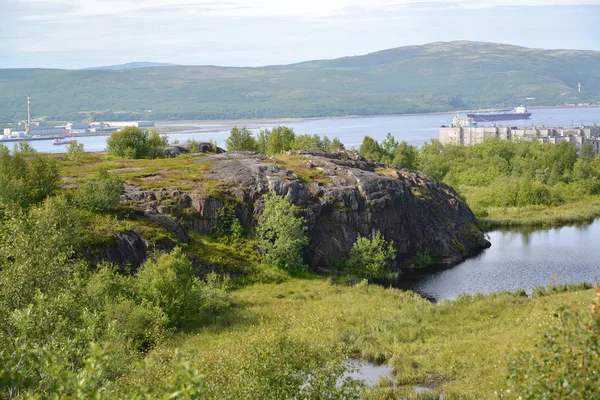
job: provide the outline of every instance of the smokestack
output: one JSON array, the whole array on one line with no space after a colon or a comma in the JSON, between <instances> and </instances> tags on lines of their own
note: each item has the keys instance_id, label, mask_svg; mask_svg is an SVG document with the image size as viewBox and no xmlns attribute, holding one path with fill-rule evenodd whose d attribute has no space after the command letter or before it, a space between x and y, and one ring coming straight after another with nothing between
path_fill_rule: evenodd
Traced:
<instances>
[{"instance_id":1,"label":"smokestack","mask_svg":"<svg viewBox=\"0 0 600 400\"><path fill-rule=\"evenodd\" d=\"M27 119L28 124L32 123L31 122L30 109L30 96L28 93L27 98L27 105L28 111L27 109L28 114Z\"/></svg>"}]
</instances>

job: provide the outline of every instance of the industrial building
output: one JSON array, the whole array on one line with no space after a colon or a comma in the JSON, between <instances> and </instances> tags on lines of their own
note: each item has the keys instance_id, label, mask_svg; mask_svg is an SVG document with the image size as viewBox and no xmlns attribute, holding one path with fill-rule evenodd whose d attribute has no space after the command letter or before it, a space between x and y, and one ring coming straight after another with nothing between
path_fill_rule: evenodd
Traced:
<instances>
[{"instance_id":1,"label":"industrial building","mask_svg":"<svg viewBox=\"0 0 600 400\"><path fill-rule=\"evenodd\" d=\"M9 128L4 129L3 135L0 135L0 141L31 140L38 140L60 138L67 136L92 135L105 135L121 129L127 126L133 126L141 128L156 126L153 121L101 122L85 123L87 122L70 122L62 126L56 126L52 127L44 126L40 126L40 122L31 121L31 105L30 96L27 94L27 120L23 120L23 130L13 130Z\"/></svg>"},{"instance_id":2,"label":"industrial building","mask_svg":"<svg viewBox=\"0 0 600 400\"><path fill-rule=\"evenodd\" d=\"M114 127L121 128L129 126L132 126L140 128L154 127L155 125L156 124L152 121L120 121L116 122L106 122L109 126Z\"/></svg>"},{"instance_id":3,"label":"industrial building","mask_svg":"<svg viewBox=\"0 0 600 400\"><path fill-rule=\"evenodd\" d=\"M471 126L456 124L449 127L442 126L439 131L439 139L444 144L452 144L472 145L480 143L487 139L492 138L502 140L532 140L537 139L546 143L559 143L565 141L572 143L579 151L585 142L592 144L597 154L600 154L600 128L595 125L591 126L583 126L572 128L547 127L543 126L535 127L505 127L493 125L489 127Z\"/></svg>"}]
</instances>

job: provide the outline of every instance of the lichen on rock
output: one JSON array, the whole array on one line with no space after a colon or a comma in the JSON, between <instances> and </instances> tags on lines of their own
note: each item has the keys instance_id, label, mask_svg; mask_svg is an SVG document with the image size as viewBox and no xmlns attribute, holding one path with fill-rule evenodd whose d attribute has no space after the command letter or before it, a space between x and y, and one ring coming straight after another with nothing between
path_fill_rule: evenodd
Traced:
<instances>
[{"instance_id":1,"label":"lichen on rock","mask_svg":"<svg viewBox=\"0 0 600 400\"><path fill-rule=\"evenodd\" d=\"M314 269L330 268L334 262L348 252L359 237L371 237L379 230L387 241L392 240L397 253L395 263L397 268L408 267L412 258L425 252L444 264L454 264L490 245L468 206L451 187L423 173L405 169L397 169L368 160L355 153L328 153L320 151L299 151L276 157L246 152L232 152L206 156L202 161L210 161L209 172L203 174L202 179L205 184L188 191L169 189L140 191L129 188L124 201L137 207L158 212L191 209L184 221L189 228L205 233L212 233L217 223L217 212L227 198L236 203L236 214L245 227L253 226L262 212L262 196L269 192L284 196L293 204L299 207L308 227L309 243L305 256L307 264ZM169 207L161 206L161 200L169 199Z\"/></svg>"}]
</instances>

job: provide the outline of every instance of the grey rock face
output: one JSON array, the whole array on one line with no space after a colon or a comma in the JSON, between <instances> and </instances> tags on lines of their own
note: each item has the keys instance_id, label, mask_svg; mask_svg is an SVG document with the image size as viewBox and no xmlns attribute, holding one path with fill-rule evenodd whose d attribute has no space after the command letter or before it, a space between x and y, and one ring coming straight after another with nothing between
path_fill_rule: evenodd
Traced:
<instances>
[{"instance_id":1,"label":"grey rock face","mask_svg":"<svg viewBox=\"0 0 600 400\"><path fill-rule=\"evenodd\" d=\"M173 145L166 147L163 151L165 156L169 158L174 158L182 154L186 154L190 152L189 148L185 147L181 145Z\"/></svg>"},{"instance_id":2,"label":"grey rock face","mask_svg":"<svg viewBox=\"0 0 600 400\"><path fill-rule=\"evenodd\" d=\"M164 155L169 158L174 158L182 154L186 154L192 152L192 149L194 152L207 153L213 153L220 154L226 152L222 148L213 146L213 144L209 142L199 142L191 143L187 142L182 144L167 146L164 150ZM196 148L191 148L194 146Z\"/></svg>"},{"instance_id":3,"label":"grey rock face","mask_svg":"<svg viewBox=\"0 0 600 400\"><path fill-rule=\"evenodd\" d=\"M113 245L108 247L104 250L104 254L100 254L100 259L107 261L107 262L122 266L129 265L134 273L146 259L146 256L148 248L148 244L136 231L127 231L122 233L117 234Z\"/></svg>"},{"instance_id":4,"label":"grey rock face","mask_svg":"<svg viewBox=\"0 0 600 400\"><path fill-rule=\"evenodd\" d=\"M188 216L185 222L187 226L201 232L211 232L217 224L217 210L223 206L223 196L237 203L236 213L243 225L251 226L257 223L256 217L262 213L261 197L270 191L282 196L299 207L307 224L310 241L305 259L313 269L330 267L334 261L350 250L358 237L371 237L379 230L388 241L392 240L397 251L397 268L409 266L414 255L429 253L443 263L452 264L460 261L489 245L469 208L452 188L420 172L392 168L365 159L354 153L328 153L316 151L302 151L288 154L288 165L293 165L293 171L275 158L260 154L244 152L233 152L208 156L202 161L212 161L209 174L203 174L203 180L212 181L222 189L218 200L212 192L200 188L187 192L172 190L130 192L125 197L157 212L161 196L170 196L170 203L182 208L191 208L196 216Z\"/></svg>"},{"instance_id":5,"label":"grey rock face","mask_svg":"<svg viewBox=\"0 0 600 400\"><path fill-rule=\"evenodd\" d=\"M150 220L157 223L163 227L173 235L179 242L184 243L189 243L189 237L182 228L180 224L176 222L168 216L160 214L151 210L144 211L144 216ZM164 207L162 210L164 211Z\"/></svg>"}]
</instances>

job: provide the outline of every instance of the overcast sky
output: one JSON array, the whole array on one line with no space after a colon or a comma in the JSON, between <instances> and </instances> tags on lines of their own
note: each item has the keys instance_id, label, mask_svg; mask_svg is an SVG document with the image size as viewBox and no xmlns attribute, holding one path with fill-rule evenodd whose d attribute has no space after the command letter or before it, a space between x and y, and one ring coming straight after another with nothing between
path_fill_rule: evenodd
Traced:
<instances>
[{"instance_id":1,"label":"overcast sky","mask_svg":"<svg viewBox=\"0 0 600 400\"><path fill-rule=\"evenodd\" d=\"M436 1L408 0L228 0L224 1L180 0L0 0L0 68L27 67L66 68L73 69L138 61L147 61L202 65L256 66L288 63L361 54L401 46L453 40L469 40L498 42L532 47L600 50L600 0L440 0Z\"/></svg>"}]
</instances>

